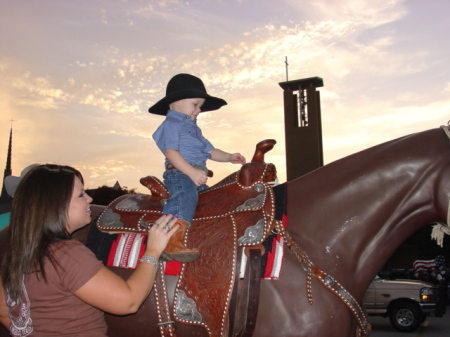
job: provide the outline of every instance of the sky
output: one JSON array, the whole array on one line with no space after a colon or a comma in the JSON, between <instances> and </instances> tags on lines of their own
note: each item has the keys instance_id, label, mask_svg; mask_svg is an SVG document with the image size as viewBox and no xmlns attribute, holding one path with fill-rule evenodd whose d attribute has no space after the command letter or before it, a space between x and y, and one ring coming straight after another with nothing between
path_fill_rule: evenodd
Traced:
<instances>
[{"instance_id":1,"label":"sky","mask_svg":"<svg viewBox=\"0 0 450 337\"><path fill-rule=\"evenodd\" d=\"M23 168L33 163L54 163L74 166L83 173L86 188L95 188L102 185L113 186L115 182L143 193L149 193L139 182L140 177L152 175L162 179L164 157L153 141L152 134L165 117L148 114L148 107L165 96L166 83L177 73L189 73L202 78L209 94L226 99L228 105L216 111L201 113L197 124L214 146L228 152L240 152L250 161L257 142L266 139L277 139L275 147L264 159L276 165L280 182L286 181L283 103L283 91L278 83L286 81L286 56L288 60L288 81L318 76L324 80L324 86L320 88L324 158L326 164L348 155L395 138L447 124L450 118L450 19L450 0L319 0L309 1L287 0L165 0L151 1L129 0L0 0L0 170L5 163L11 125L13 133L12 170L17 177ZM237 165L208 161L208 167L215 172L207 184L212 185L238 169Z\"/></svg>"}]
</instances>

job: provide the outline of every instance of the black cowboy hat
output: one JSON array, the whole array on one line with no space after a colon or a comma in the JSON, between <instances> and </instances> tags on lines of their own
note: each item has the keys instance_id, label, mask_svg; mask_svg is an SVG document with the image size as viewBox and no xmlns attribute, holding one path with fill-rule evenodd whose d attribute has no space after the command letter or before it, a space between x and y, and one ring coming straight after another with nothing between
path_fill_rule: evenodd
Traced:
<instances>
[{"instance_id":1,"label":"black cowboy hat","mask_svg":"<svg viewBox=\"0 0 450 337\"><path fill-rule=\"evenodd\" d=\"M155 104L149 108L149 112L158 115L166 115L170 104L182 99L193 98L204 98L205 101L201 108L201 112L216 110L228 103L225 100L208 95L205 87L201 79L192 75L182 73L176 75L168 82L166 90L166 96Z\"/></svg>"}]
</instances>

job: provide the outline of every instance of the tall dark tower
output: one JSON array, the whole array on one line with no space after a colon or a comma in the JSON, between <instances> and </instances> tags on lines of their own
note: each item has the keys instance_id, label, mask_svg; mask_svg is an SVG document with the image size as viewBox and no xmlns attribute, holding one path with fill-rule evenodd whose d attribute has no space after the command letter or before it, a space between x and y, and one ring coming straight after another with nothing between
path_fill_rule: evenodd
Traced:
<instances>
[{"instance_id":1,"label":"tall dark tower","mask_svg":"<svg viewBox=\"0 0 450 337\"><path fill-rule=\"evenodd\" d=\"M12 126L10 132L10 133L8 150L5 171L4 169L4 174L2 184L2 189L0 197L0 214L2 214L6 212L10 209L12 201L12 197L7 194L4 184L4 179L8 176L12 175L11 161L12 149Z\"/></svg>"},{"instance_id":2,"label":"tall dark tower","mask_svg":"<svg viewBox=\"0 0 450 337\"><path fill-rule=\"evenodd\" d=\"M278 83L284 91L284 108L286 155L286 159L287 181L290 181L323 166L323 152L320 101L320 93L315 89L323 86L323 79L319 77L314 77L297 80Z\"/></svg>"}]
</instances>

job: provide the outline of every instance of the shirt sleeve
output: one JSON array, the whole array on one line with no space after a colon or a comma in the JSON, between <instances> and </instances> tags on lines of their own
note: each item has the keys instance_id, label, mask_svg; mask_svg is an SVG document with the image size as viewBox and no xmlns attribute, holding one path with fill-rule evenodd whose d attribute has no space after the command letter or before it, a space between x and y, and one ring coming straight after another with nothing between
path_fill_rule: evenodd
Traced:
<instances>
[{"instance_id":1,"label":"shirt sleeve","mask_svg":"<svg viewBox=\"0 0 450 337\"><path fill-rule=\"evenodd\" d=\"M167 149L171 149L179 151L180 131L176 124L168 119L162 123L153 135L153 139L154 139L158 147L165 156Z\"/></svg>"},{"instance_id":2,"label":"shirt sleeve","mask_svg":"<svg viewBox=\"0 0 450 337\"><path fill-rule=\"evenodd\" d=\"M71 240L63 243L60 248L55 250L54 256L59 265L62 269L61 274L61 283L64 288L73 293L83 286L87 282L103 267L102 262L95 257L94 253L81 243L75 240Z\"/></svg>"},{"instance_id":3,"label":"shirt sleeve","mask_svg":"<svg viewBox=\"0 0 450 337\"><path fill-rule=\"evenodd\" d=\"M214 148L215 150L215 148L209 140L204 137L203 136L202 134L203 140L204 141L206 145L205 150L205 152L209 152L213 150Z\"/></svg>"}]
</instances>

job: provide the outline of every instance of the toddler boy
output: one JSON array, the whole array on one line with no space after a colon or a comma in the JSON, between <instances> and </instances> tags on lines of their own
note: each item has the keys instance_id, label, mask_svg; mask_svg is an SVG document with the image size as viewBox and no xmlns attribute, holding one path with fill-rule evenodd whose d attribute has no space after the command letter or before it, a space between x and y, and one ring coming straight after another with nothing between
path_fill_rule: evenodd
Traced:
<instances>
[{"instance_id":1,"label":"toddler boy","mask_svg":"<svg viewBox=\"0 0 450 337\"><path fill-rule=\"evenodd\" d=\"M190 262L198 258L199 254L198 250L194 248L189 249L184 246L184 239L186 231L190 224L194 215L198 200L198 192L207 188L208 171L205 160L209 159L220 162L230 162L236 164L245 164L246 160L240 153L229 153L216 148L205 138L196 123L196 119L200 112L216 110L228 103L222 99L208 95L201 79L189 74L178 74L173 77L167 85L165 97L148 109L150 113L167 116L166 118L153 135L153 139L166 158L165 163L166 170L163 175L164 182L169 192L170 198L163 210L163 214L172 214L178 218L179 229L171 238L165 250L165 256L181 262Z\"/></svg>"}]
</instances>

